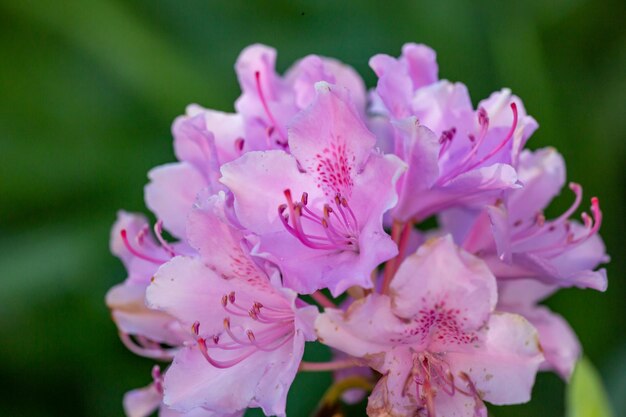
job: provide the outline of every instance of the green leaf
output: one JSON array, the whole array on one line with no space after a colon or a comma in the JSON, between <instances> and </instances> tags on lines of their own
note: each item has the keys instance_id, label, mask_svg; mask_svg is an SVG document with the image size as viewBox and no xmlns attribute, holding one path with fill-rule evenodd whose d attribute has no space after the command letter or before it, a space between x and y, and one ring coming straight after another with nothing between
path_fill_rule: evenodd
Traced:
<instances>
[{"instance_id":1,"label":"green leaf","mask_svg":"<svg viewBox=\"0 0 626 417\"><path fill-rule=\"evenodd\" d=\"M591 362L586 358L582 358L579 362L576 368L571 381L567 388L566 396L567 412L567 417L614 417L599 374Z\"/></svg>"}]
</instances>

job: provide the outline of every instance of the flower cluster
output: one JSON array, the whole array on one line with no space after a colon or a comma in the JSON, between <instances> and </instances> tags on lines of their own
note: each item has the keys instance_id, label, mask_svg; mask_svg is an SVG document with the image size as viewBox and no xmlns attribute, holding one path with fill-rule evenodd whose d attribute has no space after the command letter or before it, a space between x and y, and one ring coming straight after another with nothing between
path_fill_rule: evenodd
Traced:
<instances>
[{"instance_id":1,"label":"flower cluster","mask_svg":"<svg viewBox=\"0 0 626 417\"><path fill-rule=\"evenodd\" d=\"M248 408L260 407L267 416L285 416L288 390L298 371L334 371L345 402L359 401L368 394L367 414L372 417L486 417L485 402L501 405L528 402L537 370L553 370L567 380L580 353L579 342L566 320L538 303L562 287L606 289L606 273L598 266L609 260L598 232L602 219L598 200L592 197L590 211L579 221L571 219L583 201L581 185L570 183L574 202L562 215L549 220L542 212L565 185L564 159L552 148L529 151L524 145L538 126L518 98L505 89L480 102L475 110L465 85L439 79L435 52L424 45L406 44L399 58L378 54L369 61L379 81L369 93L355 70L335 60L311 55L300 60L282 76L275 71L276 51L260 44L243 50L235 66L242 93L235 103L236 113L225 113L192 105L173 124L174 148L178 161L150 170L144 200L158 219L152 228L143 216L120 211L112 232L111 247L127 268L128 279L110 290L106 300L125 346L137 354L171 363L163 373L155 366L150 386L127 393L123 404L128 417L144 417L159 409L161 416L211 417L242 416ZM315 341L331 347L335 359L324 363L302 362L305 343ZM432 217L430 229L416 227Z\"/></svg>"}]
</instances>

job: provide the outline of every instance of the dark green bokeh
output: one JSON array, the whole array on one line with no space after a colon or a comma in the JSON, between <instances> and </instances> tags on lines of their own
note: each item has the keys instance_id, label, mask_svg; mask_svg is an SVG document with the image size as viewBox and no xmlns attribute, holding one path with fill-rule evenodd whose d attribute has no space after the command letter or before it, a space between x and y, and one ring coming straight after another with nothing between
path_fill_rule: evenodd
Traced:
<instances>
[{"instance_id":1,"label":"dark green bokeh","mask_svg":"<svg viewBox=\"0 0 626 417\"><path fill-rule=\"evenodd\" d=\"M603 235L612 256L608 293L574 290L563 291L548 302L575 327L589 357L601 370L618 415L626 413L625 256L625 180L626 60L625 3L621 0L528 0L520 3L493 1L371 1L360 3L332 1L270 1L80 0L48 1L0 0L0 310L0 416L121 416L121 398L125 390L147 384L152 361L134 357L122 347L102 300L107 289L124 278L123 268L108 252L108 233L118 208L143 212L142 189L149 168L173 160L169 125L189 102L229 111L239 92L232 66L241 48L258 41L278 48L280 70L310 52L336 57L354 66L372 87L375 78L367 66L368 57L380 52L398 55L403 42L424 42L438 50L441 77L466 82L475 102L503 86L511 87L542 126L531 140L530 147L556 146L566 158L570 179L583 183L587 196L599 195L605 215ZM494 416L563 416L563 383L553 375L540 375L530 405L491 408ZM306 416L329 381L327 375L306 376L297 380L290 397L290 416ZM572 197L564 194L554 208L564 208Z\"/></svg>"}]
</instances>

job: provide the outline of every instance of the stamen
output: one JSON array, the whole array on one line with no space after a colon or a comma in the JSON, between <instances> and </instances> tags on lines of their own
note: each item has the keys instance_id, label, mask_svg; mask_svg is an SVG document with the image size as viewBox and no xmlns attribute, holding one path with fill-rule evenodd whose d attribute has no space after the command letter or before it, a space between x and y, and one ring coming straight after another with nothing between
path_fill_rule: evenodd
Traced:
<instances>
[{"instance_id":1,"label":"stamen","mask_svg":"<svg viewBox=\"0 0 626 417\"><path fill-rule=\"evenodd\" d=\"M455 127L452 127L451 129L443 131L439 140L439 142L441 146L438 156L439 160L443 156L448 149L452 142L455 136L457 131Z\"/></svg>"},{"instance_id":2,"label":"stamen","mask_svg":"<svg viewBox=\"0 0 626 417\"><path fill-rule=\"evenodd\" d=\"M462 380L463 380L467 383L471 396L475 398L474 413L475 417L481 417L486 416L487 410L486 412L486 407L479 393L470 377L464 372L460 372L460 376Z\"/></svg>"},{"instance_id":3,"label":"stamen","mask_svg":"<svg viewBox=\"0 0 626 417\"><path fill-rule=\"evenodd\" d=\"M277 129L282 140L282 143L286 143L285 136L280 126L276 121L270 109L262 88L261 83L260 77L261 77L260 71L255 71L255 78L257 90L258 95L264 110L271 124L267 130L268 145L271 145L271 137L275 129Z\"/></svg>"},{"instance_id":4,"label":"stamen","mask_svg":"<svg viewBox=\"0 0 626 417\"><path fill-rule=\"evenodd\" d=\"M174 357L175 349L165 349L155 342L149 343L145 340L134 339L128 334L120 331L119 335L121 340L125 347L135 354L148 358L159 360L170 360Z\"/></svg>"},{"instance_id":5,"label":"stamen","mask_svg":"<svg viewBox=\"0 0 626 417\"><path fill-rule=\"evenodd\" d=\"M513 114L513 121L510 129L508 133L500 143L484 156L477 161L472 162L476 156L487 135L489 127L489 118L486 112L483 108L479 108L478 113L478 122L480 126L479 136L477 140L470 136L470 140L473 144L469 151L457 165L456 167L446 174L441 176L437 182L438 185L443 185L465 172L475 169L500 152L512 138L518 123L518 113L516 103L511 103L511 107Z\"/></svg>"},{"instance_id":6,"label":"stamen","mask_svg":"<svg viewBox=\"0 0 626 417\"><path fill-rule=\"evenodd\" d=\"M176 256L177 254L168 242L163 238L162 233L162 229L163 223L160 219L155 223L154 227L154 231L157 238L163 249L167 251L170 255L172 257Z\"/></svg>"},{"instance_id":7,"label":"stamen","mask_svg":"<svg viewBox=\"0 0 626 417\"><path fill-rule=\"evenodd\" d=\"M322 217L308 207L308 193L303 193L299 202L293 202L291 191L287 188L284 192L287 203L278 206L279 218L287 230L303 244L313 249L328 250L349 250L358 251L358 237L359 231L357 219L347 200L339 194L335 196L334 201L337 208L336 211L327 204L323 206ZM307 221L313 227L319 227L325 236L314 235L305 231L303 220Z\"/></svg>"},{"instance_id":8,"label":"stamen","mask_svg":"<svg viewBox=\"0 0 626 417\"><path fill-rule=\"evenodd\" d=\"M237 138L234 143L235 150L240 153L242 153L244 148L245 142L245 140L244 139L240 137L241 138Z\"/></svg>"},{"instance_id":9,"label":"stamen","mask_svg":"<svg viewBox=\"0 0 626 417\"><path fill-rule=\"evenodd\" d=\"M120 233L124 244L128 251L135 256L142 259L152 263L158 264L160 265L168 261L167 260L163 260L152 257L146 254L140 252L131 245L128 239L127 233L126 229L122 229Z\"/></svg>"},{"instance_id":10,"label":"stamen","mask_svg":"<svg viewBox=\"0 0 626 417\"><path fill-rule=\"evenodd\" d=\"M586 232L579 236L575 236L571 229L571 224L569 218L579 207L582 200L582 187L575 183L570 183L570 188L575 194L575 200L569 208L560 216L556 219L546 223L544 216L538 217L534 227L523 231L513 236L513 244L518 247L530 241L539 238L547 233L556 231L559 227L563 227L565 232L565 237L557 242L546 246L533 247L530 251L535 254L541 254L542 257L551 258L558 256L567 250L571 250L584 242L599 231L602 221L602 212L601 212L598 199L595 197L591 199L591 215L583 212L581 216Z\"/></svg>"},{"instance_id":11,"label":"stamen","mask_svg":"<svg viewBox=\"0 0 626 417\"><path fill-rule=\"evenodd\" d=\"M472 165L466 170L471 170L479 166L496 154L510 141L513 136L518 123L518 113L516 104L513 101L510 106L512 110L513 114L513 121L510 129L507 135L504 140L500 142L500 144L480 160Z\"/></svg>"}]
</instances>

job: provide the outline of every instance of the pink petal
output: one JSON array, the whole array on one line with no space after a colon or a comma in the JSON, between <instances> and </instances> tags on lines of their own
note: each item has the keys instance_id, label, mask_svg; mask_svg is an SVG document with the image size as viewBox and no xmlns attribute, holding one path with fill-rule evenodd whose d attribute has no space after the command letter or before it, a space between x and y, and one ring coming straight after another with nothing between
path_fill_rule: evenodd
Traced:
<instances>
[{"instance_id":1,"label":"pink petal","mask_svg":"<svg viewBox=\"0 0 626 417\"><path fill-rule=\"evenodd\" d=\"M304 343L302 336L296 336L292 344L288 344L272 352L258 352L252 357L226 369L219 369L209 365L196 347L190 347L180 351L165 376L165 390L164 403L180 411L187 411L199 406L226 414L234 413L249 407L262 407L266 415L285 416L285 404L288 389L295 376L303 353ZM242 352L236 351L222 351L221 359L236 358Z\"/></svg>"},{"instance_id":2,"label":"pink petal","mask_svg":"<svg viewBox=\"0 0 626 417\"><path fill-rule=\"evenodd\" d=\"M145 188L145 200L147 205L163 223L165 228L175 236L181 238L185 238L187 216L195 201L198 192L207 186L206 180L193 166L187 163L173 163L154 168L148 174L150 182Z\"/></svg>"},{"instance_id":3,"label":"pink petal","mask_svg":"<svg viewBox=\"0 0 626 417\"><path fill-rule=\"evenodd\" d=\"M422 197L420 192L425 192L433 185L439 175L439 170L437 157L440 145L437 138L431 130L419 124L416 118L412 117L397 123L395 127L402 138L401 146L403 159L408 165L408 170L401 178L399 186L400 193L400 199L393 211L393 217L401 221L408 221L414 214L412 208L414 204L411 200Z\"/></svg>"},{"instance_id":4,"label":"pink petal","mask_svg":"<svg viewBox=\"0 0 626 417\"><path fill-rule=\"evenodd\" d=\"M435 83L438 79L438 65L436 59L436 54L434 50L427 46L422 44L406 43L402 49L402 57L406 61L409 75L413 83L413 87L416 91L419 88Z\"/></svg>"},{"instance_id":5,"label":"pink petal","mask_svg":"<svg viewBox=\"0 0 626 417\"><path fill-rule=\"evenodd\" d=\"M145 298L146 286L142 285L136 285L125 283L116 286L110 289L106 296L106 304L112 311L112 317L121 332L132 335L139 335L156 342L163 343L173 346L178 346L184 341L184 334L172 317L162 312L152 310L147 308L145 304Z\"/></svg>"},{"instance_id":6,"label":"pink petal","mask_svg":"<svg viewBox=\"0 0 626 417\"><path fill-rule=\"evenodd\" d=\"M415 389L408 390L404 393L405 389L404 385L410 373L411 367L406 365L404 368L399 368L383 376L377 383L374 389L368 399L367 414L370 417L412 417L417 415L418 401L416 397Z\"/></svg>"},{"instance_id":7,"label":"pink petal","mask_svg":"<svg viewBox=\"0 0 626 417\"><path fill-rule=\"evenodd\" d=\"M337 193L350 197L354 176L362 170L377 140L367 128L350 102L345 91L321 81L316 85L317 97L308 109L298 114L289 128L289 145L292 154L303 168L315 178L318 186L322 188L326 194L332 197Z\"/></svg>"},{"instance_id":8,"label":"pink petal","mask_svg":"<svg viewBox=\"0 0 626 417\"><path fill-rule=\"evenodd\" d=\"M464 372L468 374L477 389L482 395L483 399L497 405L524 403L530 400L531 392L537 370L543 360L537 332L523 317L513 314L501 313L492 315L486 327L487 331L485 339L480 346L469 345L464 351L450 352L446 355L448 362L455 372Z\"/></svg>"},{"instance_id":9,"label":"pink petal","mask_svg":"<svg viewBox=\"0 0 626 417\"><path fill-rule=\"evenodd\" d=\"M336 309L325 309L324 313L320 314L315 323L316 331L320 341L325 344L355 357L369 357L374 360L375 355L380 354L379 370L382 366L383 354L393 346L398 344L399 335L403 334L406 327L405 322L393 314L391 307L391 299L384 295L373 294L365 298L355 301L346 312Z\"/></svg>"},{"instance_id":10,"label":"pink petal","mask_svg":"<svg viewBox=\"0 0 626 417\"><path fill-rule=\"evenodd\" d=\"M227 316L222 306L221 299L224 294L229 294L233 289L233 280L227 280L220 277L217 273L206 267L200 259L180 256L174 258L160 268L146 292L146 303L150 308L165 312L177 318L183 326L191 334L193 324L197 321L201 323L204 332L208 334L217 334L223 331L223 324L221 319Z\"/></svg>"},{"instance_id":11,"label":"pink petal","mask_svg":"<svg viewBox=\"0 0 626 417\"><path fill-rule=\"evenodd\" d=\"M394 313L408 319L420 316L441 302L443 310L449 310L455 319L460 331L473 331L482 326L495 306L497 299L496 280L484 261L456 247L450 235L440 238L433 238L420 247L415 254L408 257L404 260L391 284ZM428 333L431 329L425 329Z\"/></svg>"},{"instance_id":12,"label":"pink petal","mask_svg":"<svg viewBox=\"0 0 626 417\"><path fill-rule=\"evenodd\" d=\"M242 248L244 237L243 233L228 222L226 211L226 195L221 191L219 194L200 199L189 215L187 227L187 234L189 242L200 254L205 264L225 278L231 278L235 277L244 280L267 281L267 277L254 263Z\"/></svg>"},{"instance_id":13,"label":"pink petal","mask_svg":"<svg viewBox=\"0 0 626 417\"><path fill-rule=\"evenodd\" d=\"M123 404L124 411L127 417L149 417L160 405L162 400L162 396L152 384L146 387L133 390L128 392L124 395Z\"/></svg>"},{"instance_id":14,"label":"pink petal","mask_svg":"<svg viewBox=\"0 0 626 417\"><path fill-rule=\"evenodd\" d=\"M204 125L207 131L211 132L214 138L216 147L218 160L220 164L225 163L237 158L240 154L237 141L243 138L245 134L243 117L236 113L227 113L210 109L206 109L197 105L190 105L186 108L188 117L192 118L200 116L204 119ZM175 136L174 147L179 160L188 160L198 154L198 148L191 143L179 143Z\"/></svg>"},{"instance_id":15,"label":"pink petal","mask_svg":"<svg viewBox=\"0 0 626 417\"><path fill-rule=\"evenodd\" d=\"M510 212L511 224L519 220L526 221L533 220L537 213L541 213L560 192L564 185L566 173L564 161L561 155L554 148L544 148L533 152L525 150L521 153L518 170L519 181L523 184L523 188L511 193L508 199L507 206Z\"/></svg>"},{"instance_id":16,"label":"pink petal","mask_svg":"<svg viewBox=\"0 0 626 417\"><path fill-rule=\"evenodd\" d=\"M454 142L465 141L468 134L473 133L476 124L474 110L466 86L460 83L452 83L448 81L440 81L420 89L416 93L412 100L412 104L413 114L419 119L421 123L430 129L439 137L443 131L450 129L453 127L457 129L457 134L459 137Z\"/></svg>"},{"instance_id":17,"label":"pink petal","mask_svg":"<svg viewBox=\"0 0 626 417\"><path fill-rule=\"evenodd\" d=\"M222 166L222 182L232 191L235 197L235 209L239 220L244 227L255 233L261 234L276 231L284 231L284 227L279 219L278 207L286 202L284 191L289 188L294 198L298 198L304 192L309 192L311 201L315 197L316 185L311 177L299 171L296 160L290 155L282 151L267 151L263 152L248 152L238 159Z\"/></svg>"}]
</instances>

